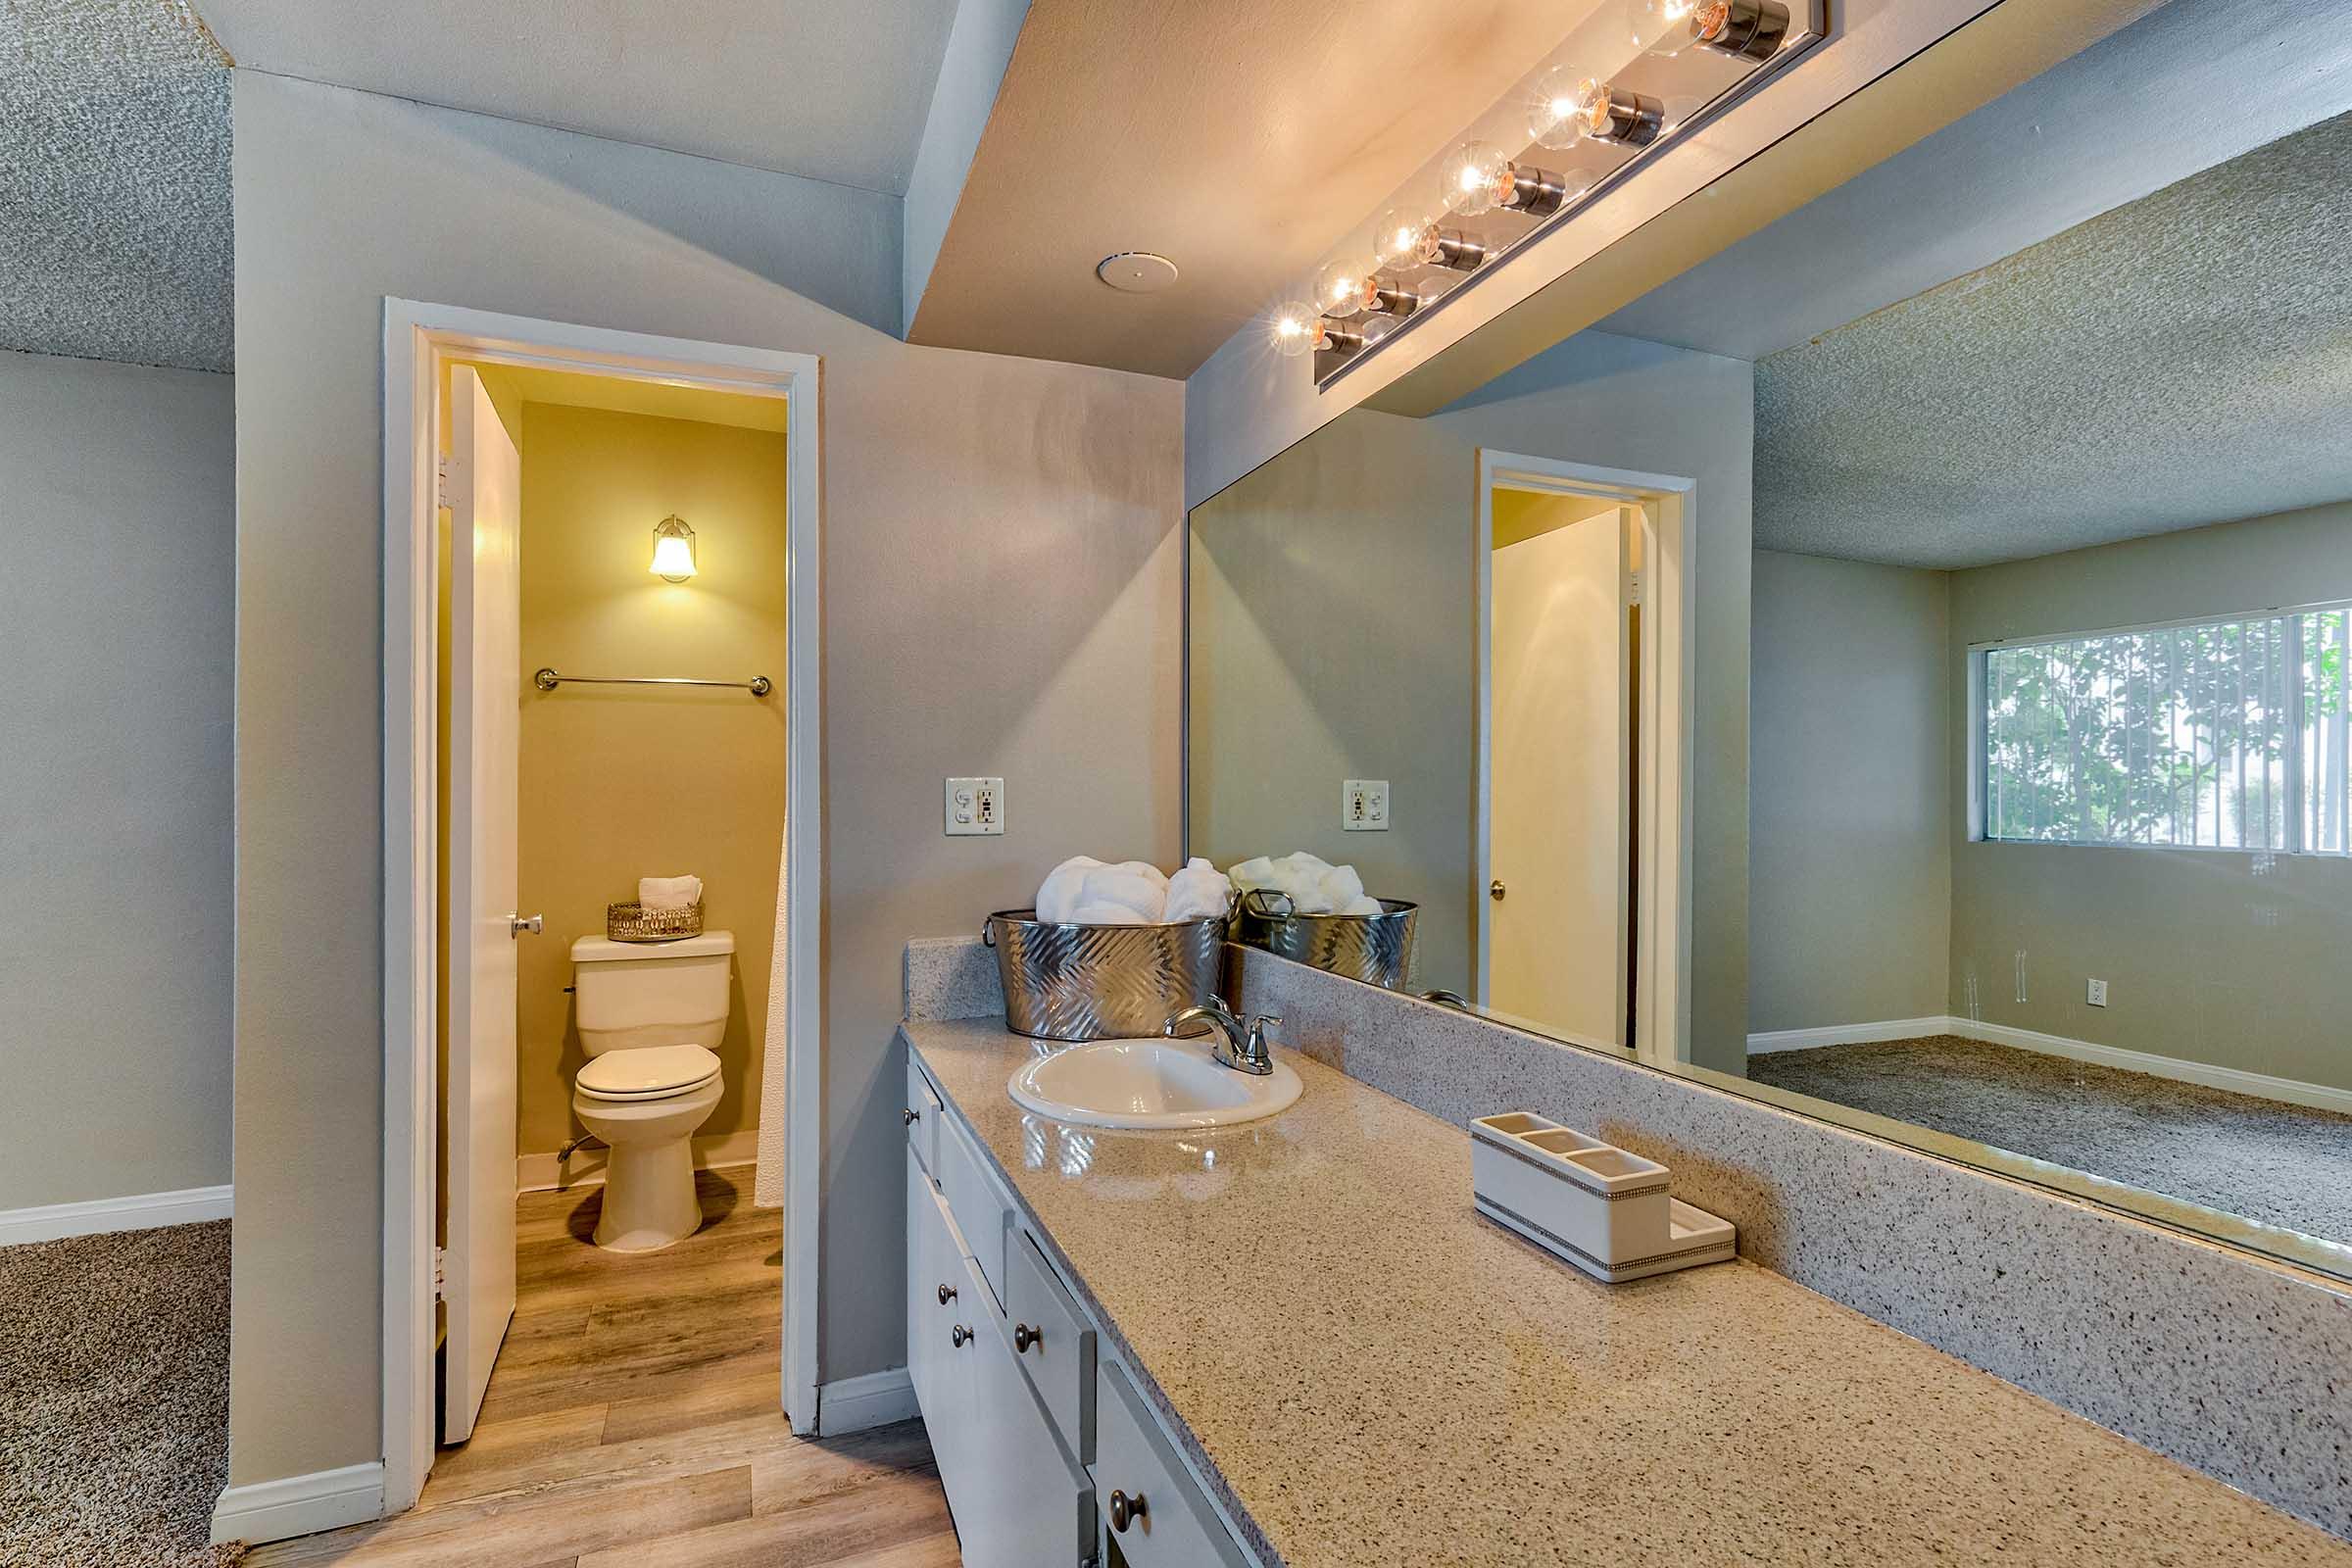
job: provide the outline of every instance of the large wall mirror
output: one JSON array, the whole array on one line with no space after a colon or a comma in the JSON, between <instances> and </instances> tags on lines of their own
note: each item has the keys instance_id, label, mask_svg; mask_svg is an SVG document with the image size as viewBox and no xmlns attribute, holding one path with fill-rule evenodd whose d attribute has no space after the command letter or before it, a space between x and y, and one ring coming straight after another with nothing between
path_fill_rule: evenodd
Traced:
<instances>
[{"instance_id":1,"label":"large wall mirror","mask_svg":"<svg viewBox=\"0 0 2352 1568\"><path fill-rule=\"evenodd\" d=\"M1224 865L1298 851L1356 868L1367 894L1417 906L1409 990L2352 1277L2352 71L2313 64L2308 33L2282 9L2175 2L1431 412L1356 407L1195 509L1190 525L1189 851Z\"/></svg>"}]
</instances>

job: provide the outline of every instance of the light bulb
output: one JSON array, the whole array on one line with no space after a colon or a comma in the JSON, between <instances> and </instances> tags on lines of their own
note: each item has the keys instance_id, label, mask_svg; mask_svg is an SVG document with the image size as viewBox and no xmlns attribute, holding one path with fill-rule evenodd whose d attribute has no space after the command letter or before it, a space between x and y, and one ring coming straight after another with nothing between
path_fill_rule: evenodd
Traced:
<instances>
[{"instance_id":1,"label":"light bulb","mask_svg":"<svg viewBox=\"0 0 2352 1568\"><path fill-rule=\"evenodd\" d=\"M1779 51L1791 24L1788 11L1779 0L1696 0L1688 13L1683 35L1709 52L1755 62L1768 60Z\"/></svg>"},{"instance_id":2,"label":"light bulb","mask_svg":"<svg viewBox=\"0 0 2352 1568\"><path fill-rule=\"evenodd\" d=\"M1574 147L1586 134L1580 118L1584 108L1583 92L1592 79L1574 65L1561 65L1546 73L1537 83L1529 108L1529 132L1531 140L1549 150L1564 150Z\"/></svg>"},{"instance_id":3,"label":"light bulb","mask_svg":"<svg viewBox=\"0 0 2352 1568\"><path fill-rule=\"evenodd\" d=\"M1376 255L1381 266L1401 269L1426 264L1435 259L1438 249L1437 226L1423 211L1411 208L1395 208L1384 214L1376 231Z\"/></svg>"},{"instance_id":4,"label":"light bulb","mask_svg":"<svg viewBox=\"0 0 2352 1568\"><path fill-rule=\"evenodd\" d=\"M1374 268L1368 257L1345 255L1326 264L1318 274L1315 303L1325 314L1344 318L1363 310L1366 287Z\"/></svg>"},{"instance_id":5,"label":"light bulb","mask_svg":"<svg viewBox=\"0 0 2352 1568\"><path fill-rule=\"evenodd\" d=\"M1313 305L1303 301L1292 301L1280 305L1273 314L1270 324L1272 343L1276 352L1283 357L1292 358L1307 353L1314 347L1319 334L1317 328L1319 314Z\"/></svg>"},{"instance_id":6,"label":"light bulb","mask_svg":"<svg viewBox=\"0 0 2352 1568\"><path fill-rule=\"evenodd\" d=\"M1502 152L1487 142L1474 140L1463 144L1443 165L1440 176L1440 197L1450 210L1471 217L1490 211L1508 189L1509 162Z\"/></svg>"},{"instance_id":7,"label":"light bulb","mask_svg":"<svg viewBox=\"0 0 2352 1568\"><path fill-rule=\"evenodd\" d=\"M686 582L696 574L696 567L693 531L673 514L653 528L655 544L649 571L673 584Z\"/></svg>"},{"instance_id":8,"label":"light bulb","mask_svg":"<svg viewBox=\"0 0 2352 1568\"><path fill-rule=\"evenodd\" d=\"M1626 0L1624 15L1628 36L1636 48L1671 57L1678 53L1690 37L1686 24L1698 0Z\"/></svg>"}]
</instances>

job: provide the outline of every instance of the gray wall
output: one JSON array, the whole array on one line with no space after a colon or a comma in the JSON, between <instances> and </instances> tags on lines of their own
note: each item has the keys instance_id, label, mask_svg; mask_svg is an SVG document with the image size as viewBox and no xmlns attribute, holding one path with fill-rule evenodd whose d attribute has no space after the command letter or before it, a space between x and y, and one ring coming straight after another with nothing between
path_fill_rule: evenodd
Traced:
<instances>
[{"instance_id":1,"label":"gray wall","mask_svg":"<svg viewBox=\"0 0 2352 1568\"><path fill-rule=\"evenodd\" d=\"M1475 462L1480 448L1693 478L1694 569L1692 1055L1701 1065L1741 1071L1746 1031L1751 368L1746 363L1589 331L1561 343L1442 413L1420 421L1357 410L1202 506L1212 567L1200 608L1241 645L1286 641L1253 686L1233 658L1195 654L1210 684L1195 698L1195 830L1222 854L1236 845L1227 824L1245 819L1261 853L1298 845L1372 867L1428 876L1433 899L1428 972L1465 945L1473 854ZM1370 776L1390 778L1396 828L1385 835L1335 832L1339 782L1360 756ZM1374 636L1399 657L1369 669L1336 639ZM1285 764L1250 766L1251 748L1270 749ZM1404 694L1396 704L1373 703L1394 683ZM1461 939L1435 930L1450 919Z\"/></svg>"},{"instance_id":2,"label":"gray wall","mask_svg":"<svg viewBox=\"0 0 2352 1568\"><path fill-rule=\"evenodd\" d=\"M2352 860L2232 852L1968 842L1963 812L1953 816L1950 1010L1965 1015L1971 974L1984 1020L2140 1052L2352 1089L2352 1057L2344 1023L2352 1009ZM2336 505L1953 573L1948 672L1954 693L1965 690L1967 645L1995 639L2077 632L2352 598L2352 505ZM2110 981L2109 1006L2088 1007L2083 983L2093 975ZM1953 704L1953 755L1965 759L1965 701ZM2016 1002L2016 954L2025 953L2028 1002Z\"/></svg>"},{"instance_id":3,"label":"gray wall","mask_svg":"<svg viewBox=\"0 0 2352 1568\"><path fill-rule=\"evenodd\" d=\"M905 346L885 333L899 318L898 204L868 193L243 71L235 84L238 327L238 1230L233 1300L231 1482L238 1485L373 1459L379 1454L381 619L381 320L384 295L824 355L827 1022L820 1376L833 1381L903 1361L898 956L908 934L969 928L981 911L1028 900L1046 868L1071 851L1168 858L1177 847L1182 387L1130 374ZM967 772L1007 777L1007 835L950 841L941 836L940 778Z\"/></svg>"},{"instance_id":4,"label":"gray wall","mask_svg":"<svg viewBox=\"0 0 2352 1568\"><path fill-rule=\"evenodd\" d=\"M1756 551L1753 586L1749 1028L1761 1032L1938 1015L1945 1012L1950 937L1952 814L1957 809L1947 682L1950 576L1943 572Z\"/></svg>"},{"instance_id":5,"label":"gray wall","mask_svg":"<svg viewBox=\"0 0 2352 1568\"><path fill-rule=\"evenodd\" d=\"M1369 892L1418 902L1416 985L1471 993L1475 676L1475 451L1438 424L1356 409L1193 512L1189 848L1225 867L1247 858L1304 850L1358 868ZM1345 832L1340 817L1343 781L1351 777L1389 780L1391 829L1377 833Z\"/></svg>"},{"instance_id":6,"label":"gray wall","mask_svg":"<svg viewBox=\"0 0 2352 1568\"><path fill-rule=\"evenodd\" d=\"M0 966L0 1210L217 1185L230 1180L230 799L233 512L233 383L227 375L0 353L0 500L12 552L0 588L9 665L0 692L0 791L8 822L0 838L0 893L13 912Z\"/></svg>"}]
</instances>

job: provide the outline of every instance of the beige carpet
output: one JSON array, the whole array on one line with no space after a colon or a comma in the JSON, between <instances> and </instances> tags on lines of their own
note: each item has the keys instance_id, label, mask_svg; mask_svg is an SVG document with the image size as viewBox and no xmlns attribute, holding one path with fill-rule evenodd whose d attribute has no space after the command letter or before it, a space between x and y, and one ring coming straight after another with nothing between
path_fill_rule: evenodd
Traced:
<instances>
[{"instance_id":1,"label":"beige carpet","mask_svg":"<svg viewBox=\"0 0 2352 1568\"><path fill-rule=\"evenodd\" d=\"M243 1549L207 1545L209 1520L226 1472L229 1226L228 1221L0 1248L0 1563L19 1568L215 1568L240 1561Z\"/></svg>"},{"instance_id":2,"label":"beige carpet","mask_svg":"<svg viewBox=\"0 0 2352 1568\"><path fill-rule=\"evenodd\" d=\"M1967 1138L2308 1235L2352 1243L2352 1117L1954 1036L1933 1037L1752 1054L1747 1061L1751 1080Z\"/></svg>"}]
</instances>

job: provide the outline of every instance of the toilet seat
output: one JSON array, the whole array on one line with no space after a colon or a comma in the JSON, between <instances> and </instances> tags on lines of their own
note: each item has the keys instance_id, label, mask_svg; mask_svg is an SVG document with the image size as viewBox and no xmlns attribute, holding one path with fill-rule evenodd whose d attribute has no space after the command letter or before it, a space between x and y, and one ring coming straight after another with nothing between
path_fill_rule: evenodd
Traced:
<instances>
[{"instance_id":1,"label":"toilet seat","mask_svg":"<svg viewBox=\"0 0 2352 1568\"><path fill-rule=\"evenodd\" d=\"M620 1049L590 1058L579 1070L574 1083L579 1094L591 1100L619 1102L663 1099L689 1092L718 1077L720 1058L704 1047L686 1044Z\"/></svg>"}]
</instances>

